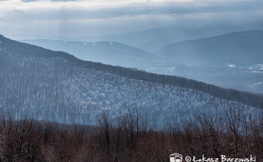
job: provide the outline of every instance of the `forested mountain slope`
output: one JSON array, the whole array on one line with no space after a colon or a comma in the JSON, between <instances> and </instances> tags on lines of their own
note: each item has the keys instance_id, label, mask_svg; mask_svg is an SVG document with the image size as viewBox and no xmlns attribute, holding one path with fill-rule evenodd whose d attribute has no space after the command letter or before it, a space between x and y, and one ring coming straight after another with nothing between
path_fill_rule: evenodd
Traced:
<instances>
[{"instance_id":1,"label":"forested mountain slope","mask_svg":"<svg viewBox=\"0 0 263 162\"><path fill-rule=\"evenodd\" d=\"M260 107L262 96L254 94L224 89L191 80L176 77L153 74L141 71L89 62L80 60L71 55L61 52L56 52L27 44L16 42L0 36L0 111L4 114L9 114L16 119L20 119L26 117L41 120L55 121L65 123L89 124L94 125L97 123L97 118L103 111L113 120L119 116L127 113L130 111L137 113L149 124L163 127L168 123L181 121L188 118L191 118L192 114L202 111L207 113L220 114L229 107L243 107L247 108L246 113L258 114L259 109L252 107Z\"/></svg>"}]
</instances>

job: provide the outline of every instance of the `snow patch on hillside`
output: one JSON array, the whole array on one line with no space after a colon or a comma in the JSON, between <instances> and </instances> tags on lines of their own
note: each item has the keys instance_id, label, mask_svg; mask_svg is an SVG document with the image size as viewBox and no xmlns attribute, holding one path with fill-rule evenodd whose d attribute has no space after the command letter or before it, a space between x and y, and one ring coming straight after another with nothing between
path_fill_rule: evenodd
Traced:
<instances>
[{"instance_id":1,"label":"snow patch on hillside","mask_svg":"<svg viewBox=\"0 0 263 162\"><path fill-rule=\"evenodd\" d=\"M236 67L235 64L229 64L228 67L235 68Z\"/></svg>"}]
</instances>

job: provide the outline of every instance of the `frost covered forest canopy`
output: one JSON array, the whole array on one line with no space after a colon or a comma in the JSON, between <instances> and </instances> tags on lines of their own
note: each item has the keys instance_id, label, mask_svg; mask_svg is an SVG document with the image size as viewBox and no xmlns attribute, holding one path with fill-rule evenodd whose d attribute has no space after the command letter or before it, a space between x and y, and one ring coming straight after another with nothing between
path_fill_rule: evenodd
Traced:
<instances>
[{"instance_id":1,"label":"frost covered forest canopy","mask_svg":"<svg viewBox=\"0 0 263 162\"><path fill-rule=\"evenodd\" d=\"M200 111L210 114L219 114L224 113L230 107L243 107L246 109L245 113L254 115L259 114L262 100L261 95L222 88L196 81L173 76L158 75L137 70L107 65L80 60L71 55L61 52L56 52L27 44L13 41L0 35L0 110L2 114L9 114L16 120L27 118L73 124L73 123L94 125L98 124L97 117L104 112L109 119L113 120L131 111L141 116L145 121L151 125L156 125L162 127L171 122L179 122L183 120L192 118L192 115Z\"/></svg>"}]
</instances>

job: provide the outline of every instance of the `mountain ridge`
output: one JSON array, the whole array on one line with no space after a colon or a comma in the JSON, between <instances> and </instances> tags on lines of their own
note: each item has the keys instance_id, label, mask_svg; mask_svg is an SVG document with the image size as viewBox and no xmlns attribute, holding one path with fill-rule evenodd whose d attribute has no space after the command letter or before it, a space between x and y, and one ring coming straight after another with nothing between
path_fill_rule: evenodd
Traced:
<instances>
[{"instance_id":1,"label":"mountain ridge","mask_svg":"<svg viewBox=\"0 0 263 162\"><path fill-rule=\"evenodd\" d=\"M62 51L73 54L80 59L85 60L96 62L100 62L106 64L114 65L118 66L136 68L140 68L144 69L146 67L153 66L157 64L164 65L167 61L159 57L149 53L137 48L120 43L116 42L101 41L97 42L88 42L70 41L48 40L44 40L22 40L24 42L32 44L57 51Z\"/></svg>"},{"instance_id":2,"label":"mountain ridge","mask_svg":"<svg viewBox=\"0 0 263 162\"><path fill-rule=\"evenodd\" d=\"M260 43L263 39L263 31L257 30L251 30L253 31L238 32L207 38L200 39L187 41L171 44L161 49L157 52L155 54L160 57L172 60L181 60L176 63L195 65L200 66L215 65L222 66L226 66L227 61L229 61L229 64L233 64L241 66L250 65L261 64L260 60L263 60L262 56L260 54L262 53L263 49ZM244 56L245 60L241 60L244 58L241 56ZM216 59L216 56L221 57ZM218 63L212 62L217 61ZM250 51L252 49L255 51ZM254 57L247 57L252 56Z\"/></svg>"}]
</instances>

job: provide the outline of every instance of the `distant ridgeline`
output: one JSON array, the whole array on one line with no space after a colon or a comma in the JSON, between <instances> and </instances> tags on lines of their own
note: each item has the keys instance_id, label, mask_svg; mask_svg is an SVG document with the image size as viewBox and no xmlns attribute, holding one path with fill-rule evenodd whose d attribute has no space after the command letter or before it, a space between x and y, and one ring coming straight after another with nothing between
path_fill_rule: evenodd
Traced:
<instances>
[{"instance_id":1,"label":"distant ridgeline","mask_svg":"<svg viewBox=\"0 0 263 162\"><path fill-rule=\"evenodd\" d=\"M221 99L232 101L255 107L262 108L263 102L263 94L256 94L248 92L243 92L236 90L223 88L209 84L204 83L193 80L174 76L162 75L155 74L139 70L134 69L108 65L86 61L81 60L67 53L58 51L57 52L39 47L32 45L11 40L0 35L0 64L3 65L7 63L3 52L6 51L11 55L26 57L28 56L32 57L49 58L62 58L67 60L75 67L86 68L117 75L125 78L164 84L183 87L188 88L210 94Z\"/></svg>"}]
</instances>

